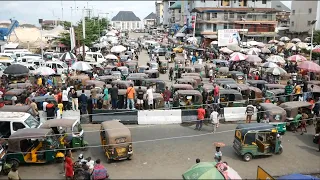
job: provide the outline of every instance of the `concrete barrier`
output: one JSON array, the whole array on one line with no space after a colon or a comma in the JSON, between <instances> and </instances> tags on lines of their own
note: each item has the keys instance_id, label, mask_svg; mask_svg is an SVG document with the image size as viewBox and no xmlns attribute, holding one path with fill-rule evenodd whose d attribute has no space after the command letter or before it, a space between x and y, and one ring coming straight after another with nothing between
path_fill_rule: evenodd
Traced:
<instances>
[{"instance_id":1,"label":"concrete barrier","mask_svg":"<svg viewBox=\"0 0 320 180\"><path fill-rule=\"evenodd\" d=\"M246 107L225 107L224 110L224 117L221 119L224 119L224 121L229 122L244 121L246 120L246 116L245 111L246 111ZM252 115L252 119L254 122L257 118L257 110L255 107L254 112L255 110L253 117Z\"/></svg>"},{"instance_id":2,"label":"concrete barrier","mask_svg":"<svg viewBox=\"0 0 320 180\"><path fill-rule=\"evenodd\" d=\"M193 122L197 120L197 109L182 109L181 112L182 123L186 123Z\"/></svg>"},{"instance_id":3,"label":"concrete barrier","mask_svg":"<svg viewBox=\"0 0 320 180\"><path fill-rule=\"evenodd\" d=\"M138 122L139 126L141 124L181 124L182 122L181 117L181 110L179 109L175 110L149 110L139 111L138 114Z\"/></svg>"},{"instance_id":4,"label":"concrete barrier","mask_svg":"<svg viewBox=\"0 0 320 180\"><path fill-rule=\"evenodd\" d=\"M110 110L102 109L92 110L92 123L100 123L106 121L114 120L115 119L119 120L124 124L138 124L138 111L126 110Z\"/></svg>"}]
</instances>

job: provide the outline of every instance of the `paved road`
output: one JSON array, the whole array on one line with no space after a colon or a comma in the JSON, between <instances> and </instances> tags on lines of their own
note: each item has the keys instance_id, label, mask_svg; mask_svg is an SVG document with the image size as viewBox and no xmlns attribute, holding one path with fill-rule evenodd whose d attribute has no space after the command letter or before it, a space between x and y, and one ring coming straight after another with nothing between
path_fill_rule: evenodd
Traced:
<instances>
[{"instance_id":1,"label":"paved road","mask_svg":"<svg viewBox=\"0 0 320 180\"><path fill-rule=\"evenodd\" d=\"M233 150L232 145L234 134L235 124L224 124L219 127L217 134L209 133L211 129L206 125L203 131L193 131L194 126L188 127L176 125L136 126L130 126L133 137L134 145L133 144L134 156L131 161L123 161L107 164L104 154L101 147L89 148L89 150L84 152L85 157L91 156L94 160L100 158L104 163L113 179L134 178L161 178L172 179L181 178L182 173L195 163L195 159L199 158L203 161L212 161L214 151L213 142L222 141L227 145L222 149L223 155L223 160L228 162L231 167L238 171L242 178L255 179L257 166L261 166L272 175L277 176L293 173L313 173L320 172L320 160L319 162L320 152L316 152L317 148L312 142L312 134L314 134L314 129L309 127L309 133L304 135L296 134L289 132L282 138L284 150L283 154L254 159L249 162L244 162L241 158L237 156ZM22 166L19 170L23 179L38 178L43 178L41 173L46 172L47 178L55 178L53 179L64 178L59 173L62 167L61 165L53 164L48 165L40 165ZM84 136L91 146L100 146L99 132L88 132ZM85 125L84 130L89 131L98 130L100 125ZM172 139L172 137L182 137ZM73 156L77 157L76 152Z\"/></svg>"}]
</instances>

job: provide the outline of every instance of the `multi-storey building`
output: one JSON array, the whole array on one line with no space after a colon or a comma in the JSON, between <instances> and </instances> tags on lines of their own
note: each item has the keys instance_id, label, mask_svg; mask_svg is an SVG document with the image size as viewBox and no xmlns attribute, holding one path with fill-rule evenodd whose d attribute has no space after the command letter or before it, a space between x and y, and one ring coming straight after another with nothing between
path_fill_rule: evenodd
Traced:
<instances>
[{"instance_id":1,"label":"multi-storey building","mask_svg":"<svg viewBox=\"0 0 320 180\"><path fill-rule=\"evenodd\" d=\"M163 23L163 2L161 1L157 1L155 2L156 12L156 24L159 25Z\"/></svg>"},{"instance_id":2,"label":"multi-storey building","mask_svg":"<svg viewBox=\"0 0 320 180\"><path fill-rule=\"evenodd\" d=\"M156 25L156 18L157 18L155 13L151 12L153 13L151 13L146 17L144 18L143 23L145 27L146 28L155 27Z\"/></svg>"},{"instance_id":3,"label":"multi-storey building","mask_svg":"<svg viewBox=\"0 0 320 180\"><path fill-rule=\"evenodd\" d=\"M291 4L290 27L290 32L297 33L310 33L312 28L312 21L317 20L317 21L314 25L315 30L320 30L320 1L305 1L293 0Z\"/></svg>"},{"instance_id":4,"label":"multi-storey building","mask_svg":"<svg viewBox=\"0 0 320 180\"><path fill-rule=\"evenodd\" d=\"M176 1L172 1L164 0L162 1L163 5L163 25L165 26L169 26L171 25L170 21L172 13L170 12L173 10L169 9Z\"/></svg>"},{"instance_id":5,"label":"multi-storey building","mask_svg":"<svg viewBox=\"0 0 320 180\"><path fill-rule=\"evenodd\" d=\"M192 12L196 14L196 22L195 33L197 36L201 36L205 37L212 39L217 38L217 34L218 30L227 29L244 29L240 33L244 39L254 39L260 41L267 41L272 38L276 37L275 28L277 25L276 14L278 11L271 7L271 1L267 0L252 1L246 0L223 0L205 1L192 1L189 5Z\"/></svg>"},{"instance_id":6,"label":"multi-storey building","mask_svg":"<svg viewBox=\"0 0 320 180\"><path fill-rule=\"evenodd\" d=\"M280 12L277 12L276 17L277 22L278 20L278 27L289 27L290 25L290 16L291 12L290 8L289 8L281 2L279 1L272 1L271 6L273 8L274 8Z\"/></svg>"}]
</instances>

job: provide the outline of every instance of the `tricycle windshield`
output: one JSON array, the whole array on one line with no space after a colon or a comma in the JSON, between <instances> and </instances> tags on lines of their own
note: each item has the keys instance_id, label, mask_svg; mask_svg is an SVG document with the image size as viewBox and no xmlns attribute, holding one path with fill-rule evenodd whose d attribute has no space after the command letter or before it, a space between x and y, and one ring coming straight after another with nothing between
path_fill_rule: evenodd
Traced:
<instances>
[{"instance_id":1,"label":"tricycle windshield","mask_svg":"<svg viewBox=\"0 0 320 180\"><path fill-rule=\"evenodd\" d=\"M11 101L13 96L14 95L5 95L4 98L5 101Z\"/></svg>"},{"instance_id":2,"label":"tricycle windshield","mask_svg":"<svg viewBox=\"0 0 320 180\"><path fill-rule=\"evenodd\" d=\"M39 121L37 121L31 114L24 122L31 128L38 128L40 124Z\"/></svg>"},{"instance_id":3,"label":"tricycle windshield","mask_svg":"<svg viewBox=\"0 0 320 180\"><path fill-rule=\"evenodd\" d=\"M47 142L49 146L53 146L49 149L58 148L59 148L59 142L56 136L48 136L46 139Z\"/></svg>"},{"instance_id":4,"label":"tricycle windshield","mask_svg":"<svg viewBox=\"0 0 320 180\"><path fill-rule=\"evenodd\" d=\"M81 122L77 122L73 127L73 131L72 129L73 133L79 134L77 133L80 133L82 131L82 127L80 123Z\"/></svg>"},{"instance_id":5,"label":"tricycle windshield","mask_svg":"<svg viewBox=\"0 0 320 180\"><path fill-rule=\"evenodd\" d=\"M121 69L121 73L124 75L130 74L128 72L128 69Z\"/></svg>"}]
</instances>

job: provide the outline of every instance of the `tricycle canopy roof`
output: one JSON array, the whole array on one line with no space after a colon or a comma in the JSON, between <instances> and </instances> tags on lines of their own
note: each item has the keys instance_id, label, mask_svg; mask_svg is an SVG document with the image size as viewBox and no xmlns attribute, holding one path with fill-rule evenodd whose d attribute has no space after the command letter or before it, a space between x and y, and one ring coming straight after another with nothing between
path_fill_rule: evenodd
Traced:
<instances>
[{"instance_id":1,"label":"tricycle canopy roof","mask_svg":"<svg viewBox=\"0 0 320 180\"><path fill-rule=\"evenodd\" d=\"M250 84L267 84L268 82L264 80L248 80L246 81Z\"/></svg>"},{"instance_id":2,"label":"tricycle canopy roof","mask_svg":"<svg viewBox=\"0 0 320 180\"><path fill-rule=\"evenodd\" d=\"M55 127L72 128L72 127L75 123L79 121L80 120L72 119L55 119L47 121L40 126L40 128L45 129L47 129Z\"/></svg>"},{"instance_id":3,"label":"tricycle canopy roof","mask_svg":"<svg viewBox=\"0 0 320 180\"><path fill-rule=\"evenodd\" d=\"M308 107L312 105L311 103L303 101L292 101L290 102L286 102L279 105L282 108L286 110L294 109L302 107Z\"/></svg>"},{"instance_id":4,"label":"tricycle canopy roof","mask_svg":"<svg viewBox=\"0 0 320 180\"><path fill-rule=\"evenodd\" d=\"M265 87L273 89L284 89L285 87L285 85L279 84L265 84Z\"/></svg>"},{"instance_id":5,"label":"tricycle canopy roof","mask_svg":"<svg viewBox=\"0 0 320 180\"><path fill-rule=\"evenodd\" d=\"M270 103L260 103L261 108L262 106L263 111L267 111L269 113L274 115L279 114L281 114L286 111L282 108L274 104Z\"/></svg>"},{"instance_id":6,"label":"tricycle canopy roof","mask_svg":"<svg viewBox=\"0 0 320 180\"><path fill-rule=\"evenodd\" d=\"M271 130L276 128L271 124L261 123L251 123L249 124L239 124L236 128L236 130L241 130L241 132L242 136L248 132L251 131L259 131L264 132L268 131L266 132L273 131Z\"/></svg>"},{"instance_id":7,"label":"tricycle canopy roof","mask_svg":"<svg viewBox=\"0 0 320 180\"><path fill-rule=\"evenodd\" d=\"M70 75L70 79L73 80L83 80L88 79L89 80L90 79L88 75L84 74L79 74L81 75L71 76Z\"/></svg>"},{"instance_id":8,"label":"tricycle canopy roof","mask_svg":"<svg viewBox=\"0 0 320 180\"><path fill-rule=\"evenodd\" d=\"M220 94L236 94L240 95L242 94L238 91L233 89L221 89L220 92Z\"/></svg>"},{"instance_id":9,"label":"tricycle canopy roof","mask_svg":"<svg viewBox=\"0 0 320 180\"><path fill-rule=\"evenodd\" d=\"M13 84L9 84L9 88L10 88L21 89L19 88L23 89L34 86L30 83L15 83Z\"/></svg>"},{"instance_id":10,"label":"tricycle canopy roof","mask_svg":"<svg viewBox=\"0 0 320 180\"><path fill-rule=\"evenodd\" d=\"M10 95L19 95L26 91L25 89L12 89L8 91L4 94L7 95L5 94Z\"/></svg>"},{"instance_id":11,"label":"tricycle canopy roof","mask_svg":"<svg viewBox=\"0 0 320 180\"><path fill-rule=\"evenodd\" d=\"M175 92L182 95L201 95L201 93L199 91L195 90L179 90Z\"/></svg>"},{"instance_id":12,"label":"tricycle canopy roof","mask_svg":"<svg viewBox=\"0 0 320 180\"><path fill-rule=\"evenodd\" d=\"M274 89L270 90L267 91L274 93L276 95L277 95L285 93L285 89Z\"/></svg>"},{"instance_id":13,"label":"tricycle canopy roof","mask_svg":"<svg viewBox=\"0 0 320 180\"><path fill-rule=\"evenodd\" d=\"M116 138L122 137L126 137L126 140L128 143L132 141L131 138L131 133L128 127L127 127L117 120L113 120L109 121L105 121L101 123L101 126L104 131L105 131L109 138L110 139L114 139L111 141L115 141Z\"/></svg>"},{"instance_id":14,"label":"tricycle canopy roof","mask_svg":"<svg viewBox=\"0 0 320 180\"><path fill-rule=\"evenodd\" d=\"M0 112L28 112L29 109L31 109L31 106L27 105L18 106L12 105L7 105L3 106L1 109L0 107Z\"/></svg>"},{"instance_id":15,"label":"tricycle canopy roof","mask_svg":"<svg viewBox=\"0 0 320 180\"><path fill-rule=\"evenodd\" d=\"M188 84L173 84L171 87L175 89L180 89L193 90L194 89L192 85Z\"/></svg>"},{"instance_id":16,"label":"tricycle canopy roof","mask_svg":"<svg viewBox=\"0 0 320 180\"><path fill-rule=\"evenodd\" d=\"M45 96L37 96L32 98L32 101L34 98L35 102L43 102L47 99L49 101L51 101L56 102L55 98L53 96L47 95Z\"/></svg>"},{"instance_id":17,"label":"tricycle canopy roof","mask_svg":"<svg viewBox=\"0 0 320 180\"><path fill-rule=\"evenodd\" d=\"M239 75L244 75L244 73L243 72L235 71L229 71L229 74L234 75L232 74Z\"/></svg>"}]
</instances>

